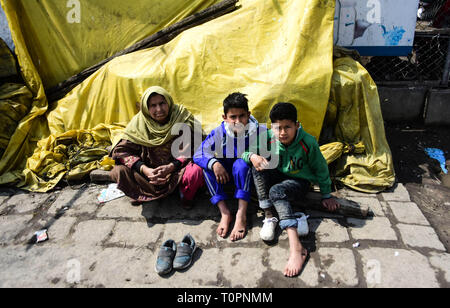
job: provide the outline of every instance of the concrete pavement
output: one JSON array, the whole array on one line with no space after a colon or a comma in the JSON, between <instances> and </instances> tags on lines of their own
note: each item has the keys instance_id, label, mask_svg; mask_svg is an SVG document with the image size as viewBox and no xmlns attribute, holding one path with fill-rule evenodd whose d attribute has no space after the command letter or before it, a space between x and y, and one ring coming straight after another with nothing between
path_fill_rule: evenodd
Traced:
<instances>
[{"instance_id":1,"label":"concrete pavement","mask_svg":"<svg viewBox=\"0 0 450 308\"><path fill-rule=\"evenodd\" d=\"M369 206L374 216L367 219L352 218L315 211L307 211L311 234L300 239L310 255L299 277L288 278L281 275L288 257L287 233L281 233L273 243L267 244L258 239L262 223L262 213L256 210L255 203L249 208L248 221L249 229L245 239L235 242L218 237L215 232L220 216L217 209L209 205L208 195L201 193L194 209L187 211L178 206L178 196L170 196L165 200L139 206L132 206L128 198L124 197L99 205L96 198L106 186L91 183L45 194L25 192L9 188L0 188L0 287L234 287L450 287L450 256L434 230L415 203L411 201L407 191L401 183L391 192L376 194L364 194L343 188L334 194ZM188 231L196 239L198 247L192 267L161 277L155 273L154 266L160 245L170 237L178 243ZM33 233L48 225L49 240L38 244L26 245Z\"/></svg>"}]
</instances>

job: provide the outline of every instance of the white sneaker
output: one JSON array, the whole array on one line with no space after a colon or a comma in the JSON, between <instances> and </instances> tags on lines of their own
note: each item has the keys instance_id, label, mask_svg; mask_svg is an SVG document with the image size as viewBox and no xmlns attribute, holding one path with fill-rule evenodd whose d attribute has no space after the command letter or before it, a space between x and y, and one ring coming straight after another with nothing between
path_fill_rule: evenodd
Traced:
<instances>
[{"instance_id":1,"label":"white sneaker","mask_svg":"<svg viewBox=\"0 0 450 308\"><path fill-rule=\"evenodd\" d=\"M297 227L297 232L299 236L306 236L309 232L309 228L307 220L308 217L309 219L309 215L306 216L304 213L300 212L297 212L293 215L297 217L298 226Z\"/></svg>"},{"instance_id":2,"label":"white sneaker","mask_svg":"<svg viewBox=\"0 0 450 308\"><path fill-rule=\"evenodd\" d=\"M274 239L275 235L275 229L277 225L278 221L279 220L275 217L271 217L273 218L267 218L263 220L263 226L260 232L260 236L262 240L267 241L271 241Z\"/></svg>"}]
</instances>

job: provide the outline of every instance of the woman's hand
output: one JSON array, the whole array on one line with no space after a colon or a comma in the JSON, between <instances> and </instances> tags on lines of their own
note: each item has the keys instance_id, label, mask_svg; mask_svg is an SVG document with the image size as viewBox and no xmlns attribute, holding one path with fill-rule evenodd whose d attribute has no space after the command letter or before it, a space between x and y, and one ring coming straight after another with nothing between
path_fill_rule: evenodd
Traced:
<instances>
[{"instance_id":1,"label":"woman's hand","mask_svg":"<svg viewBox=\"0 0 450 308\"><path fill-rule=\"evenodd\" d=\"M164 178L171 174L175 169L175 165L172 163L169 164L160 166L154 169L155 175L161 178Z\"/></svg>"},{"instance_id":2,"label":"woman's hand","mask_svg":"<svg viewBox=\"0 0 450 308\"><path fill-rule=\"evenodd\" d=\"M141 168L141 173L142 173L150 180L155 179L154 169L152 168L146 167L148 166L143 165Z\"/></svg>"},{"instance_id":3,"label":"woman's hand","mask_svg":"<svg viewBox=\"0 0 450 308\"><path fill-rule=\"evenodd\" d=\"M164 185L168 183L170 179L172 174L169 174L165 177L157 177L156 179L152 180L149 181L150 184L157 185Z\"/></svg>"},{"instance_id":4,"label":"woman's hand","mask_svg":"<svg viewBox=\"0 0 450 308\"><path fill-rule=\"evenodd\" d=\"M250 160L257 171L261 171L266 170L269 164L265 158L261 156L254 154L252 156L251 154Z\"/></svg>"},{"instance_id":5,"label":"woman's hand","mask_svg":"<svg viewBox=\"0 0 450 308\"><path fill-rule=\"evenodd\" d=\"M148 179L150 184L157 185L163 185L167 183L170 178L171 174L170 172L164 176L163 172L167 172L170 168L160 168L162 167L167 167L165 166L161 166L157 168L150 168L144 165L142 168L142 172ZM157 170L159 168L161 169Z\"/></svg>"}]
</instances>

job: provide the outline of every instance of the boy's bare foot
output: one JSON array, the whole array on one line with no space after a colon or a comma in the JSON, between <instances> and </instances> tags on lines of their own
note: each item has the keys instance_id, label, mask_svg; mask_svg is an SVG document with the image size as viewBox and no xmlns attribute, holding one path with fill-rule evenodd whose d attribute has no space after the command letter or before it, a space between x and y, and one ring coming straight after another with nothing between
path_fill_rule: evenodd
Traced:
<instances>
[{"instance_id":1,"label":"boy's bare foot","mask_svg":"<svg viewBox=\"0 0 450 308\"><path fill-rule=\"evenodd\" d=\"M246 230L246 217L240 217L236 216L236 220L232 231L230 237L231 241L235 241L244 238Z\"/></svg>"},{"instance_id":2,"label":"boy's bare foot","mask_svg":"<svg viewBox=\"0 0 450 308\"><path fill-rule=\"evenodd\" d=\"M224 238L228 232L229 226L231 222L232 219L230 214L226 214L222 213L221 220L217 229L216 232L220 237Z\"/></svg>"},{"instance_id":3,"label":"boy's bare foot","mask_svg":"<svg viewBox=\"0 0 450 308\"><path fill-rule=\"evenodd\" d=\"M236 214L236 217L233 229L230 236L231 241L234 241L242 239L245 237L246 227L246 214L248 203L248 202L242 199L239 199L239 206L238 210Z\"/></svg>"},{"instance_id":4,"label":"boy's bare foot","mask_svg":"<svg viewBox=\"0 0 450 308\"><path fill-rule=\"evenodd\" d=\"M293 250L291 251L289 259L286 266L284 270L284 274L285 276L292 277L297 276L300 272L306 259L307 255L307 250L303 248L299 249L301 250Z\"/></svg>"}]
</instances>

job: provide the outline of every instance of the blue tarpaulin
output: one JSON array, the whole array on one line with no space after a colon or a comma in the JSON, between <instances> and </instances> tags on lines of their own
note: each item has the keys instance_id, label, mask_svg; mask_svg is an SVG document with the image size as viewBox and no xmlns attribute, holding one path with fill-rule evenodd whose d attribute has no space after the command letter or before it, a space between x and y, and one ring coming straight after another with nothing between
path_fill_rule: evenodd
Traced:
<instances>
[{"instance_id":1,"label":"blue tarpaulin","mask_svg":"<svg viewBox=\"0 0 450 308\"><path fill-rule=\"evenodd\" d=\"M432 158L438 160L440 164L441 168L446 175L448 172L447 168L446 170L445 162L446 162L444 154L442 150L441 149L433 148L425 148L426 153Z\"/></svg>"}]
</instances>

